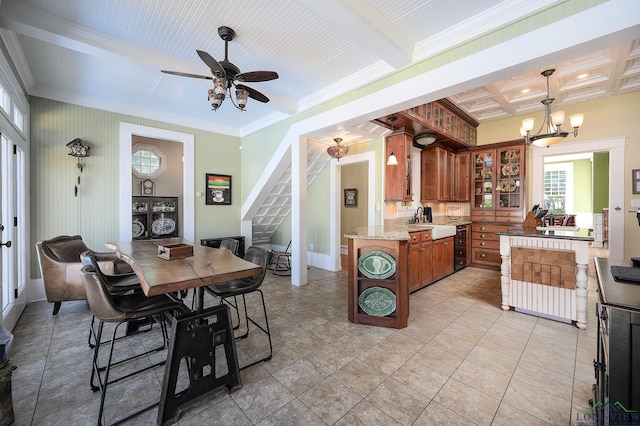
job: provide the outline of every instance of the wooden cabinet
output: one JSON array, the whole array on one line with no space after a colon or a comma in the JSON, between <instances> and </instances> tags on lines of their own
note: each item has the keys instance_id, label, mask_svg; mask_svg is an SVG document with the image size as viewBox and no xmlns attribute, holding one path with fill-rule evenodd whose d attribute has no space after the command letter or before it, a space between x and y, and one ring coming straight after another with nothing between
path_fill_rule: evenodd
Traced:
<instances>
[{"instance_id":1,"label":"wooden cabinet","mask_svg":"<svg viewBox=\"0 0 640 426\"><path fill-rule=\"evenodd\" d=\"M459 202L470 202L470 153L467 151L456 153L454 162L453 187L452 200Z\"/></svg>"},{"instance_id":2,"label":"wooden cabinet","mask_svg":"<svg viewBox=\"0 0 640 426\"><path fill-rule=\"evenodd\" d=\"M404 111L402 113L418 123L415 127L424 130L432 130L444 136L446 140L451 142L459 148L466 146L475 146L477 143L477 133L476 129L478 124L475 120L460 109L453 103L446 99L440 100L417 106Z\"/></svg>"},{"instance_id":3,"label":"wooden cabinet","mask_svg":"<svg viewBox=\"0 0 640 426\"><path fill-rule=\"evenodd\" d=\"M354 323L394 328L403 328L407 326L409 313L408 266L408 241L349 238L348 243L349 262L348 271L348 320ZM376 257L384 263L387 259L391 259L394 265L393 273L380 276L365 274L366 266L361 270L360 265L368 265L367 257L371 259ZM395 300L395 307L383 316L378 312L367 313L367 306L376 310L390 306L388 298L385 302L381 301L376 294L389 293L393 293Z\"/></svg>"},{"instance_id":4,"label":"wooden cabinet","mask_svg":"<svg viewBox=\"0 0 640 426\"><path fill-rule=\"evenodd\" d=\"M526 147L522 143L502 145L497 148L487 148L491 145L486 145L480 150L472 149L473 190L471 207L472 215L481 211L506 211L519 212L522 219L524 204L525 160Z\"/></svg>"},{"instance_id":5,"label":"wooden cabinet","mask_svg":"<svg viewBox=\"0 0 640 426\"><path fill-rule=\"evenodd\" d=\"M433 244L431 238L431 231L427 230L426 231L414 232L410 233L409 247L408 276L409 276L408 283L409 291L412 292L429 284L433 281L432 269L433 255L432 250Z\"/></svg>"},{"instance_id":6,"label":"wooden cabinet","mask_svg":"<svg viewBox=\"0 0 640 426\"><path fill-rule=\"evenodd\" d=\"M139 239L162 238L174 237L179 235L179 201L178 197L160 197L134 196L132 199L132 238L135 240Z\"/></svg>"},{"instance_id":7,"label":"wooden cabinet","mask_svg":"<svg viewBox=\"0 0 640 426\"><path fill-rule=\"evenodd\" d=\"M398 165L386 165L385 174L386 179L385 186L385 201L411 201L413 196L412 191L412 178L411 174L412 166L412 145L413 135L412 135L401 130L392 134L386 138L385 149L385 163L389 157L393 153L397 159Z\"/></svg>"},{"instance_id":8,"label":"wooden cabinet","mask_svg":"<svg viewBox=\"0 0 640 426\"><path fill-rule=\"evenodd\" d=\"M520 226L524 220L525 182L525 166L526 146L519 139L518 141L487 145L471 149L471 194L472 246L472 263L481 266L500 268L501 260L499 249L499 238L493 233Z\"/></svg>"},{"instance_id":9,"label":"wooden cabinet","mask_svg":"<svg viewBox=\"0 0 640 426\"><path fill-rule=\"evenodd\" d=\"M469 162L470 157L468 152L455 153L440 146L434 146L423 149L421 155L421 202L440 201L440 202L463 201L469 201L469 175L470 171Z\"/></svg>"},{"instance_id":10,"label":"wooden cabinet","mask_svg":"<svg viewBox=\"0 0 640 426\"><path fill-rule=\"evenodd\" d=\"M448 237L433 241L433 279L434 281L439 279L454 272L454 237Z\"/></svg>"}]
</instances>

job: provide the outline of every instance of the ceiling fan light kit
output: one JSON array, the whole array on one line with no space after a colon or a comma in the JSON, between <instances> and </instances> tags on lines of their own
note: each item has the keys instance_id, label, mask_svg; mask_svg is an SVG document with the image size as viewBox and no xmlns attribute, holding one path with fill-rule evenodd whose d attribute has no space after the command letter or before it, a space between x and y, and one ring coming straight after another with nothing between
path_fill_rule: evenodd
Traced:
<instances>
[{"instance_id":1,"label":"ceiling fan light kit","mask_svg":"<svg viewBox=\"0 0 640 426\"><path fill-rule=\"evenodd\" d=\"M260 82L273 80L279 78L278 74L273 71L257 71L241 73L239 68L228 60L228 42L233 40L235 36L235 31L228 27L222 26L218 28L218 34L225 43L225 59L219 62L214 59L211 55L204 51L196 50L197 54L202 60L211 70L212 76L205 76L173 71L161 70L164 73L187 77L212 80L213 84L213 89L208 89L208 98L213 110L217 110L222 104L226 97L228 96L234 106L244 112L249 98L265 103L269 102L269 98L260 92L252 88L238 83L243 82ZM231 93L235 86L235 102Z\"/></svg>"},{"instance_id":2,"label":"ceiling fan light kit","mask_svg":"<svg viewBox=\"0 0 640 426\"><path fill-rule=\"evenodd\" d=\"M534 145L542 147L548 147L564 140L570 134L560 128L565 120L565 111L551 112L551 105L555 99L550 97L549 78L555 71L555 69L547 69L540 74L546 78L547 88L547 97L540 102L544 105L545 114L544 120L540 129L536 135L530 134L534 127L535 118L529 118L522 120L520 131L527 145ZM583 124L584 114L575 114L570 117L570 123L574 130L573 135L577 137L579 127Z\"/></svg>"}]
</instances>

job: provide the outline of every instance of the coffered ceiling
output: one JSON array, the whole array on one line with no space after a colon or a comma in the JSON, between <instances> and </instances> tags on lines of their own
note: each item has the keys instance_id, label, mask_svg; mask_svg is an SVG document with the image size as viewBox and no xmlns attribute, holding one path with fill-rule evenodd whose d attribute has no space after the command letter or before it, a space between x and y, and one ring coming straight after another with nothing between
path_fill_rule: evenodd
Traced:
<instances>
[{"instance_id":1,"label":"coffered ceiling","mask_svg":"<svg viewBox=\"0 0 640 426\"><path fill-rule=\"evenodd\" d=\"M72 0L1 0L0 5L0 35L30 95L228 134L243 136L437 54L499 28L522 17L538 13L568 0L272 0L266 1L244 0L122 0L100 1ZM558 69L551 81L555 105L581 102L636 90L640 87L640 62L638 40L627 39L624 43L565 61L556 57L548 66ZM539 102L546 90L540 69L518 69L513 77L460 93L446 95L481 123L542 108ZM224 43L218 35L218 26L233 27L237 37L229 43L229 60L243 71L277 71L278 80L246 84L270 97L268 104L250 100L244 113L234 108L228 100L216 111L212 111L206 95L211 81L160 73L162 69L210 76L210 71L195 52L203 49L219 61L224 59ZM365 122L343 132L349 132L348 144L379 136L380 130ZM331 144L335 132L314 135L316 139ZM614 0L629 7L629 0Z\"/></svg>"}]
</instances>

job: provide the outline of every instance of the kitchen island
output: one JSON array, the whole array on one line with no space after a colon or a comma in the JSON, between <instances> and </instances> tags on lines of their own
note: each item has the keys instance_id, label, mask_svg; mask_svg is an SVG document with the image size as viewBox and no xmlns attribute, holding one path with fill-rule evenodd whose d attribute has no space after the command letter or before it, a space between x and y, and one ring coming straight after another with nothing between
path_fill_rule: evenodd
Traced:
<instances>
[{"instance_id":1,"label":"kitchen island","mask_svg":"<svg viewBox=\"0 0 640 426\"><path fill-rule=\"evenodd\" d=\"M393 328L403 328L407 326L409 311L410 278L418 268L431 270L433 257L420 257L420 266L411 264L412 245L420 246L431 243L432 239L441 242L440 246L448 248L450 264L449 274L453 272L453 236L456 232L456 226L425 224L388 224L384 226L361 227L345 235L348 239L349 258L348 263L348 317L351 322Z\"/></svg>"},{"instance_id":2,"label":"kitchen island","mask_svg":"<svg viewBox=\"0 0 640 426\"><path fill-rule=\"evenodd\" d=\"M575 321L578 328L586 329L587 287L588 246L594 238L587 235L587 230L573 231L558 229L563 227L551 227L544 230L534 227L524 227L495 233L500 236L502 308L507 311L513 307L517 311L566 322Z\"/></svg>"}]
</instances>

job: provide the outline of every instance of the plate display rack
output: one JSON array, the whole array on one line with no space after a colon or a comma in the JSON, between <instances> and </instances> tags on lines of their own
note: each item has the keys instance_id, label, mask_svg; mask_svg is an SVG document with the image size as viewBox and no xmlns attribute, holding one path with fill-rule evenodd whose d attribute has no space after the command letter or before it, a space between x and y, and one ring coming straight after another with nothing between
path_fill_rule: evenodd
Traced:
<instances>
[{"instance_id":1,"label":"plate display rack","mask_svg":"<svg viewBox=\"0 0 640 426\"><path fill-rule=\"evenodd\" d=\"M132 199L132 240L145 239L152 239L174 237L179 235L179 197L160 197L134 196Z\"/></svg>"},{"instance_id":2,"label":"plate display rack","mask_svg":"<svg viewBox=\"0 0 640 426\"><path fill-rule=\"evenodd\" d=\"M349 265L348 312L349 320L355 323L394 328L403 328L407 326L409 307L408 302L409 296L407 278L407 241L391 241L360 239L349 239Z\"/></svg>"}]
</instances>

